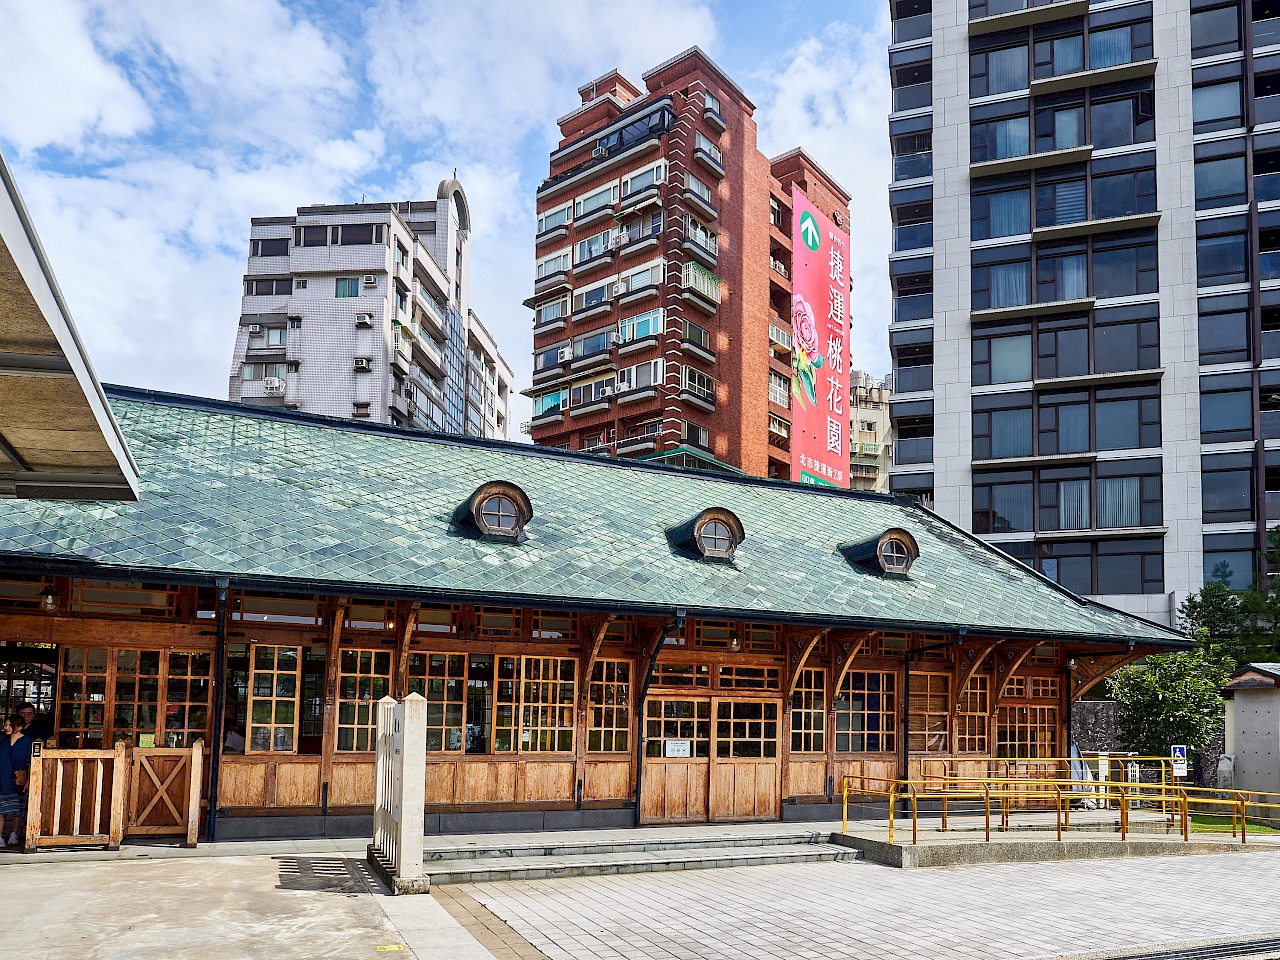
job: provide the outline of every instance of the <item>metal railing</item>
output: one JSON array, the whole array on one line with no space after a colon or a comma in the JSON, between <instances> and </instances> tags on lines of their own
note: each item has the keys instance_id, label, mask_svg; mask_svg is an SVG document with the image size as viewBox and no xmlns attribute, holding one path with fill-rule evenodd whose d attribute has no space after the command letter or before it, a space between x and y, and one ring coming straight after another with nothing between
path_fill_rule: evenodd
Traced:
<instances>
[{"instance_id":1,"label":"metal railing","mask_svg":"<svg viewBox=\"0 0 1280 960\"><path fill-rule=\"evenodd\" d=\"M1280 825L1280 793L1195 787L1172 783L1144 783L1125 780L1095 780L1043 777L952 777L887 780L863 775L847 775L842 778L842 833L847 835L850 796L885 798L888 803L888 841L893 844L901 800L911 816L912 845L919 843L921 801L940 805L940 830L949 830L949 803L957 801L981 805L984 822L984 841L991 841L993 808L998 816L998 832L1013 830L1012 815L1015 810L1053 805L1056 839L1071 829L1072 802L1088 800L1107 810L1114 801L1118 814L1119 839L1126 842L1131 831L1130 811L1141 806L1158 809L1168 826L1177 826L1184 842L1190 842L1192 816L1230 815L1232 836L1247 844L1249 822L1274 828Z\"/></svg>"}]
</instances>

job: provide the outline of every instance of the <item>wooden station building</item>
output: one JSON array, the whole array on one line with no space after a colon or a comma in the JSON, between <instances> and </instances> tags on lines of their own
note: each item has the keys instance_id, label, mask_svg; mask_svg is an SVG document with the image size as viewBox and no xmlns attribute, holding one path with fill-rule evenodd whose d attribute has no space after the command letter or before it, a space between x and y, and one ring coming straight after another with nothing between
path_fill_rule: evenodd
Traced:
<instances>
[{"instance_id":1,"label":"wooden station building","mask_svg":"<svg viewBox=\"0 0 1280 960\"><path fill-rule=\"evenodd\" d=\"M1073 595L905 497L810 488L777 481L698 473L546 448L438 435L110 386L106 393L140 473L137 502L0 501L0 709L29 698L52 719L54 747L210 747L201 792L207 833L221 838L368 833L374 787L374 702L418 691L428 699L427 830L441 831L838 816L839 780L848 772L892 779L941 757L985 767L988 758L1061 756L1072 700L1119 665L1184 642L1170 630Z\"/></svg>"}]
</instances>

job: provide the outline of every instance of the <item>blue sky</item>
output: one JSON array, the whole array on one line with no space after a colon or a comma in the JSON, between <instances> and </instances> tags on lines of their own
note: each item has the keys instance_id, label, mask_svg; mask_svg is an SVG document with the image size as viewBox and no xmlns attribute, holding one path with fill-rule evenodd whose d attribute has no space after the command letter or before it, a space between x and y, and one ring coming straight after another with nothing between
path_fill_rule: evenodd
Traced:
<instances>
[{"instance_id":1,"label":"blue sky","mask_svg":"<svg viewBox=\"0 0 1280 960\"><path fill-rule=\"evenodd\" d=\"M638 83L641 72L697 42L756 100L760 148L771 156L801 144L853 193L854 365L882 375L889 367L885 332L888 309L887 6L878 2L742 2L738 0L656 0L652 2L375 0L357 3L263 0L44 0L0 5L0 146L11 163L101 379L224 398L252 215L285 214L302 204L434 197L436 182L456 168L470 199L473 217L473 306L498 340L521 389L529 384L530 316L521 305L532 280L533 193L556 137L555 119L577 104L576 87L616 66ZM511 420L528 419L521 400Z\"/></svg>"}]
</instances>

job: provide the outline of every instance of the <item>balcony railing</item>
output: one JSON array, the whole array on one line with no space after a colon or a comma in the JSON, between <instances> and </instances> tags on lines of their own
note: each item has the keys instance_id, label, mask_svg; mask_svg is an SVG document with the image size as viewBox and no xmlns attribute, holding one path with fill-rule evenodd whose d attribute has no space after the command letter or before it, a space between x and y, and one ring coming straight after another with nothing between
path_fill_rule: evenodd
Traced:
<instances>
[{"instance_id":1,"label":"balcony railing","mask_svg":"<svg viewBox=\"0 0 1280 960\"><path fill-rule=\"evenodd\" d=\"M788 270L785 263L770 256L770 267L781 276L785 278L790 279Z\"/></svg>"},{"instance_id":2,"label":"balcony railing","mask_svg":"<svg viewBox=\"0 0 1280 960\"><path fill-rule=\"evenodd\" d=\"M1280 43L1280 18L1270 18L1253 22L1253 44L1255 49Z\"/></svg>"},{"instance_id":3,"label":"balcony railing","mask_svg":"<svg viewBox=\"0 0 1280 960\"><path fill-rule=\"evenodd\" d=\"M1261 430L1263 439L1280 439L1280 409L1264 409L1259 412Z\"/></svg>"},{"instance_id":4,"label":"balcony railing","mask_svg":"<svg viewBox=\"0 0 1280 960\"><path fill-rule=\"evenodd\" d=\"M933 437L897 439L894 449L894 464L905 464L928 463L933 461Z\"/></svg>"},{"instance_id":5,"label":"balcony railing","mask_svg":"<svg viewBox=\"0 0 1280 960\"><path fill-rule=\"evenodd\" d=\"M1256 199L1261 202L1280 200L1280 172L1275 173L1259 174L1254 176L1254 190Z\"/></svg>"},{"instance_id":6,"label":"balcony railing","mask_svg":"<svg viewBox=\"0 0 1280 960\"><path fill-rule=\"evenodd\" d=\"M894 320L901 322L921 320L931 318L933 314L933 293L928 293L894 297Z\"/></svg>"},{"instance_id":7,"label":"balcony railing","mask_svg":"<svg viewBox=\"0 0 1280 960\"><path fill-rule=\"evenodd\" d=\"M932 153L930 151L914 154L894 157L893 164L893 178L895 182L932 176Z\"/></svg>"},{"instance_id":8,"label":"balcony railing","mask_svg":"<svg viewBox=\"0 0 1280 960\"><path fill-rule=\"evenodd\" d=\"M719 277L699 264L690 261L683 263L682 272L682 286L695 292L718 305L721 300L721 281Z\"/></svg>"},{"instance_id":9,"label":"balcony railing","mask_svg":"<svg viewBox=\"0 0 1280 960\"><path fill-rule=\"evenodd\" d=\"M903 43L931 36L931 13L927 13L894 21L892 25L892 43Z\"/></svg>"},{"instance_id":10,"label":"balcony railing","mask_svg":"<svg viewBox=\"0 0 1280 960\"><path fill-rule=\"evenodd\" d=\"M787 351L792 351L792 335L787 331L772 323L769 326L769 333L770 341Z\"/></svg>"},{"instance_id":11,"label":"balcony railing","mask_svg":"<svg viewBox=\"0 0 1280 960\"><path fill-rule=\"evenodd\" d=\"M927 82L900 87L893 89L893 111L898 112L922 108L930 106L932 87L931 82Z\"/></svg>"},{"instance_id":12,"label":"balcony railing","mask_svg":"<svg viewBox=\"0 0 1280 960\"><path fill-rule=\"evenodd\" d=\"M929 222L894 227L894 252L932 247L933 240L933 224Z\"/></svg>"},{"instance_id":13,"label":"balcony railing","mask_svg":"<svg viewBox=\"0 0 1280 960\"><path fill-rule=\"evenodd\" d=\"M703 373L691 367L683 366L681 377L681 388L707 401L714 403L716 398L715 393L715 380Z\"/></svg>"},{"instance_id":14,"label":"balcony railing","mask_svg":"<svg viewBox=\"0 0 1280 960\"><path fill-rule=\"evenodd\" d=\"M912 392L929 390L933 389L933 364L897 368L894 377L894 389L898 392Z\"/></svg>"},{"instance_id":15,"label":"balcony railing","mask_svg":"<svg viewBox=\"0 0 1280 960\"><path fill-rule=\"evenodd\" d=\"M1259 280L1273 280L1280 279L1280 251L1268 251L1259 253Z\"/></svg>"}]
</instances>

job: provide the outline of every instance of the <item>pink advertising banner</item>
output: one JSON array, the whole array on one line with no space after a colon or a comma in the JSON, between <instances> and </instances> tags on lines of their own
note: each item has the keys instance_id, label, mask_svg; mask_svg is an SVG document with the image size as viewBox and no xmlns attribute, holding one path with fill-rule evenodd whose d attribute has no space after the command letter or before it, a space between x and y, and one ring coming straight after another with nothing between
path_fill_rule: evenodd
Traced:
<instances>
[{"instance_id":1,"label":"pink advertising banner","mask_svg":"<svg viewBox=\"0 0 1280 960\"><path fill-rule=\"evenodd\" d=\"M792 369L791 480L804 483L848 488L850 417L848 407L849 332L848 297L851 288L848 273L849 235L823 214L793 184L792 327Z\"/></svg>"}]
</instances>

